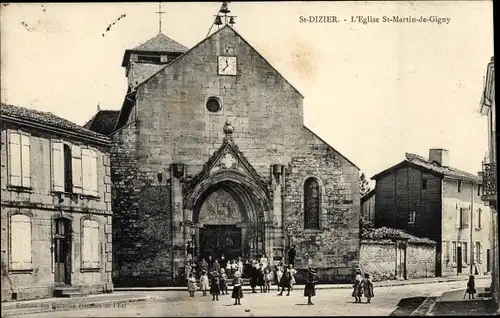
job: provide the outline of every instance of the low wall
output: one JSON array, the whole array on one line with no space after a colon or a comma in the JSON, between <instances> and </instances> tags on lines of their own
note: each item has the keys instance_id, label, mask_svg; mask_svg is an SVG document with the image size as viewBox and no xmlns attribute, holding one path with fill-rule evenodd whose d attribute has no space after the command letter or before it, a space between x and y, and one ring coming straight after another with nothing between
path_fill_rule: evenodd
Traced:
<instances>
[{"instance_id":1,"label":"low wall","mask_svg":"<svg viewBox=\"0 0 500 318\"><path fill-rule=\"evenodd\" d=\"M378 281L396 279L396 246L394 242L380 241L362 241L360 249L360 267L364 273L369 273L373 281ZM406 267L407 279L417 278L434 277L435 263L435 246L430 244L413 243L409 242L406 247Z\"/></svg>"}]
</instances>

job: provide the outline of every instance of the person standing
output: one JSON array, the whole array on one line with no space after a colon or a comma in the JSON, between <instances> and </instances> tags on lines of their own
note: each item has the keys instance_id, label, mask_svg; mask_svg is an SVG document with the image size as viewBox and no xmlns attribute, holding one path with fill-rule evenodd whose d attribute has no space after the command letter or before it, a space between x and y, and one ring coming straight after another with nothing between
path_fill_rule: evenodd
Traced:
<instances>
[{"instance_id":1,"label":"person standing","mask_svg":"<svg viewBox=\"0 0 500 318\"><path fill-rule=\"evenodd\" d=\"M296 252L295 245L292 245L291 249L288 252L288 264L293 265L295 265Z\"/></svg>"},{"instance_id":2,"label":"person standing","mask_svg":"<svg viewBox=\"0 0 500 318\"><path fill-rule=\"evenodd\" d=\"M476 292L475 285L475 279L474 275L470 275L469 278L469 282L468 280L466 292L469 296L469 299L474 299L474 296Z\"/></svg>"},{"instance_id":3,"label":"person standing","mask_svg":"<svg viewBox=\"0 0 500 318\"><path fill-rule=\"evenodd\" d=\"M236 263L237 272L238 270L242 276L243 274L244 265L241 257L238 257L238 259Z\"/></svg>"},{"instance_id":4,"label":"person standing","mask_svg":"<svg viewBox=\"0 0 500 318\"><path fill-rule=\"evenodd\" d=\"M355 282L354 282L352 295L355 299L355 303L361 303L361 299L363 291L362 286L362 280L361 273L358 269L356 272Z\"/></svg>"},{"instance_id":5,"label":"person standing","mask_svg":"<svg viewBox=\"0 0 500 318\"><path fill-rule=\"evenodd\" d=\"M293 288L296 283L295 276L297 272L293 267L293 266L291 263L289 266L289 270L291 279L290 283L292 291L293 289Z\"/></svg>"},{"instance_id":6,"label":"person standing","mask_svg":"<svg viewBox=\"0 0 500 318\"><path fill-rule=\"evenodd\" d=\"M217 271L213 271L211 276L210 289L210 293L211 293L213 297L212 301L219 301L220 289L219 273Z\"/></svg>"},{"instance_id":7,"label":"person standing","mask_svg":"<svg viewBox=\"0 0 500 318\"><path fill-rule=\"evenodd\" d=\"M200 281L200 289L203 293L203 296L206 296L209 289L209 280L207 274L207 273L204 269L201 274Z\"/></svg>"},{"instance_id":8,"label":"person standing","mask_svg":"<svg viewBox=\"0 0 500 318\"><path fill-rule=\"evenodd\" d=\"M364 275L363 284L363 291L364 295L367 299L367 303L370 303L372 298L374 297L373 284L370 278L369 274L365 273Z\"/></svg>"},{"instance_id":9,"label":"person standing","mask_svg":"<svg viewBox=\"0 0 500 318\"><path fill-rule=\"evenodd\" d=\"M306 282L304 290L304 296L309 298L308 299L308 305L313 305L312 301L311 300L312 297L316 296L315 285L317 283L316 276L316 271L310 267L308 272L308 276Z\"/></svg>"},{"instance_id":10,"label":"person standing","mask_svg":"<svg viewBox=\"0 0 500 318\"><path fill-rule=\"evenodd\" d=\"M276 282L278 289L279 292L280 290L280 284L283 274L282 270L282 266L281 265L277 265L276 268Z\"/></svg>"},{"instance_id":11,"label":"person standing","mask_svg":"<svg viewBox=\"0 0 500 318\"><path fill-rule=\"evenodd\" d=\"M189 272L187 281L188 285L188 291L190 295L190 297L194 297L194 293L196 292L196 278L193 273L190 273Z\"/></svg>"},{"instance_id":12,"label":"person standing","mask_svg":"<svg viewBox=\"0 0 500 318\"><path fill-rule=\"evenodd\" d=\"M205 260L203 257L199 264L199 271L200 273L204 271L207 272L208 270L208 264Z\"/></svg>"},{"instance_id":13,"label":"person standing","mask_svg":"<svg viewBox=\"0 0 500 318\"><path fill-rule=\"evenodd\" d=\"M233 285L232 298L236 300L235 301L234 305L241 305L240 300L242 298L243 298L242 288L243 282L241 278L241 274L238 270L234 275L233 281Z\"/></svg>"},{"instance_id":14,"label":"person standing","mask_svg":"<svg viewBox=\"0 0 500 318\"><path fill-rule=\"evenodd\" d=\"M258 265L254 259L253 263L249 269L250 275L250 284L252 289L252 293L256 293L255 289L257 285L258 281L259 272L258 269Z\"/></svg>"},{"instance_id":15,"label":"person standing","mask_svg":"<svg viewBox=\"0 0 500 318\"><path fill-rule=\"evenodd\" d=\"M287 291L287 296L290 296L291 284L291 277L290 272L287 267L284 267L284 271L280 281L281 292L277 295L280 296L282 296L285 289L286 287Z\"/></svg>"},{"instance_id":16,"label":"person standing","mask_svg":"<svg viewBox=\"0 0 500 318\"><path fill-rule=\"evenodd\" d=\"M227 274L226 274L224 269L222 267L221 269L221 273L220 278L219 278L221 295L228 294L227 279Z\"/></svg>"},{"instance_id":17,"label":"person standing","mask_svg":"<svg viewBox=\"0 0 500 318\"><path fill-rule=\"evenodd\" d=\"M270 293L270 288L273 277L273 274L268 267L264 271L264 282L265 280L264 292Z\"/></svg>"},{"instance_id":18,"label":"person standing","mask_svg":"<svg viewBox=\"0 0 500 318\"><path fill-rule=\"evenodd\" d=\"M265 277L264 268L262 263L260 263L257 272L257 283L260 288L260 292L262 293L266 291L264 291L265 283Z\"/></svg>"},{"instance_id":19,"label":"person standing","mask_svg":"<svg viewBox=\"0 0 500 318\"><path fill-rule=\"evenodd\" d=\"M224 254L221 255L220 263L220 267L222 268L226 268L226 266L228 262L228 259L227 261Z\"/></svg>"},{"instance_id":20,"label":"person standing","mask_svg":"<svg viewBox=\"0 0 500 318\"><path fill-rule=\"evenodd\" d=\"M221 267L217 259L216 259L213 264L212 268L212 272L215 272L220 273Z\"/></svg>"},{"instance_id":21,"label":"person standing","mask_svg":"<svg viewBox=\"0 0 500 318\"><path fill-rule=\"evenodd\" d=\"M269 261L265 253L264 253L260 259L260 263L262 264L264 270L265 269L268 267Z\"/></svg>"}]
</instances>

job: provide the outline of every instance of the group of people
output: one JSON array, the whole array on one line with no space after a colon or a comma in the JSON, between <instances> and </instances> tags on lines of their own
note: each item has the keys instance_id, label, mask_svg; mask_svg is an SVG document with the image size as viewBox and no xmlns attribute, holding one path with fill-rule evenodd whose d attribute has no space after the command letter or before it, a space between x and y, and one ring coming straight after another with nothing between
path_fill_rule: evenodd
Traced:
<instances>
[{"instance_id":1,"label":"group of people","mask_svg":"<svg viewBox=\"0 0 500 318\"><path fill-rule=\"evenodd\" d=\"M276 283L278 287L278 295L281 296L286 289L288 297L296 282L295 277L297 271L293 268L293 264L286 265L281 262L273 266L271 265L267 257L264 253L259 259L243 261L241 257L236 260L225 262L223 267L216 258L211 265L203 258L198 265L200 271L199 282L199 287L197 284L196 266L189 264L189 269L187 272L187 284L190 297L194 297L195 292L199 289L205 297L208 291L212 296L212 301L218 301L220 295L228 295L228 284L233 285L232 296L235 301L234 305L239 305L243 296L242 288L243 284L242 276L249 278L252 293L257 293L256 288L259 287L261 293L267 293L271 292L271 284ZM310 267L308 272L308 276L304 292L304 296L308 297L308 304L312 304L311 297L315 296L316 272Z\"/></svg>"},{"instance_id":2,"label":"group of people","mask_svg":"<svg viewBox=\"0 0 500 318\"><path fill-rule=\"evenodd\" d=\"M363 278L360 270L356 270L355 282L354 282L352 295L355 299L355 303L361 303L362 301L361 299L363 295L367 298L367 303L370 303L372 298L374 297L373 284L370 278L369 274L365 273Z\"/></svg>"}]
</instances>

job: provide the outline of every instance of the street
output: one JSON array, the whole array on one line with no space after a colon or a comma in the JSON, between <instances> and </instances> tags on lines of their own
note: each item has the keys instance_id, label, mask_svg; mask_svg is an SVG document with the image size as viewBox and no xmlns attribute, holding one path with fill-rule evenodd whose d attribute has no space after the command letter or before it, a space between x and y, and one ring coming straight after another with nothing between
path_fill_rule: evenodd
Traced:
<instances>
[{"instance_id":1,"label":"street","mask_svg":"<svg viewBox=\"0 0 500 318\"><path fill-rule=\"evenodd\" d=\"M317 296L313 298L314 306L306 305L307 301L302 290L292 291L291 296L278 296L275 287L270 294L258 294L245 293L240 306L234 306L230 295L219 296L219 301L212 301L212 295L203 296L197 291L195 298L190 298L187 292L172 291L168 292L127 292L126 294L146 295L161 297L162 301L131 305L124 303L106 308L94 308L31 314L17 317L89 317L104 316L109 317L132 316L162 317L169 316L263 316L312 316L316 315L343 316L388 316L397 308L397 304L402 298L435 295L448 291L465 287L465 282L459 280L458 282L438 283L375 288L375 297L370 304L354 304L350 289L339 289L317 290ZM477 287L484 287L489 285L489 280L478 280Z\"/></svg>"}]
</instances>

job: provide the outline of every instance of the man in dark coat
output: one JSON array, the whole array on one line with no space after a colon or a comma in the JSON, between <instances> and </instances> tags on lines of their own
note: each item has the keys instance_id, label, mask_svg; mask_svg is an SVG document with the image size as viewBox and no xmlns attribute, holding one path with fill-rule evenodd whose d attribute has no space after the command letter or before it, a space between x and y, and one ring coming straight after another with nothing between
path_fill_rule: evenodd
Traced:
<instances>
[{"instance_id":1,"label":"man in dark coat","mask_svg":"<svg viewBox=\"0 0 500 318\"><path fill-rule=\"evenodd\" d=\"M283 274L279 283L279 287L283 288L282 289L280 293L277 295L282 296L285 289L286 287L287 291L287 296L290 296L291 284L291 274L289 269L288 269L285 265Z\"/></svg>"},{"instance_id":2,"label":"man in dark coat","mask_svg":"<svg viewBox=\"0 0 500 318\"><path fill-rule=\"evenodd\" d=\"M220 273L220 271L221 267L217 259L214 262L213 266L212 267L212 272L215 272Z\"/></svg>"},{"instance_id":3,"label":"man in dark coat","mask_svg":"<svg viewBox=\"0 0 500 318\"><path fill-rule=\"evenodd\" d=\"M250 284L252 289L252 293L256 293L255 289L257 285L258 281L258 276L259 274L257 261L256 263L255 259L252 263L251 268L249 268L250 280Z\"/></svg>"},{"instance_id":4,"label":"man in dark coat","mask_svg":"<svg viewBox=\"0 0 500 318\"><path fill-rule=\"evenodd\" d=\"M317 282L316 275L316 271L310 267L308 272L308 276L306 282L304 290L304 296L309 298L308 299L308 305L313 305L311 298L312 297L316 296L315 285Z\"/></svg>"},{"instance_id":5,"label":"man in dark coat","mask_svg":"<svg viewBox=\"0 0 500 318\"><path fill-rule=\"evenodd\" d=\"M295 265L296 252L295 245L292 245L292 246L288 253L288 263L292 265Z\"/></svg>"}]
</instances>

